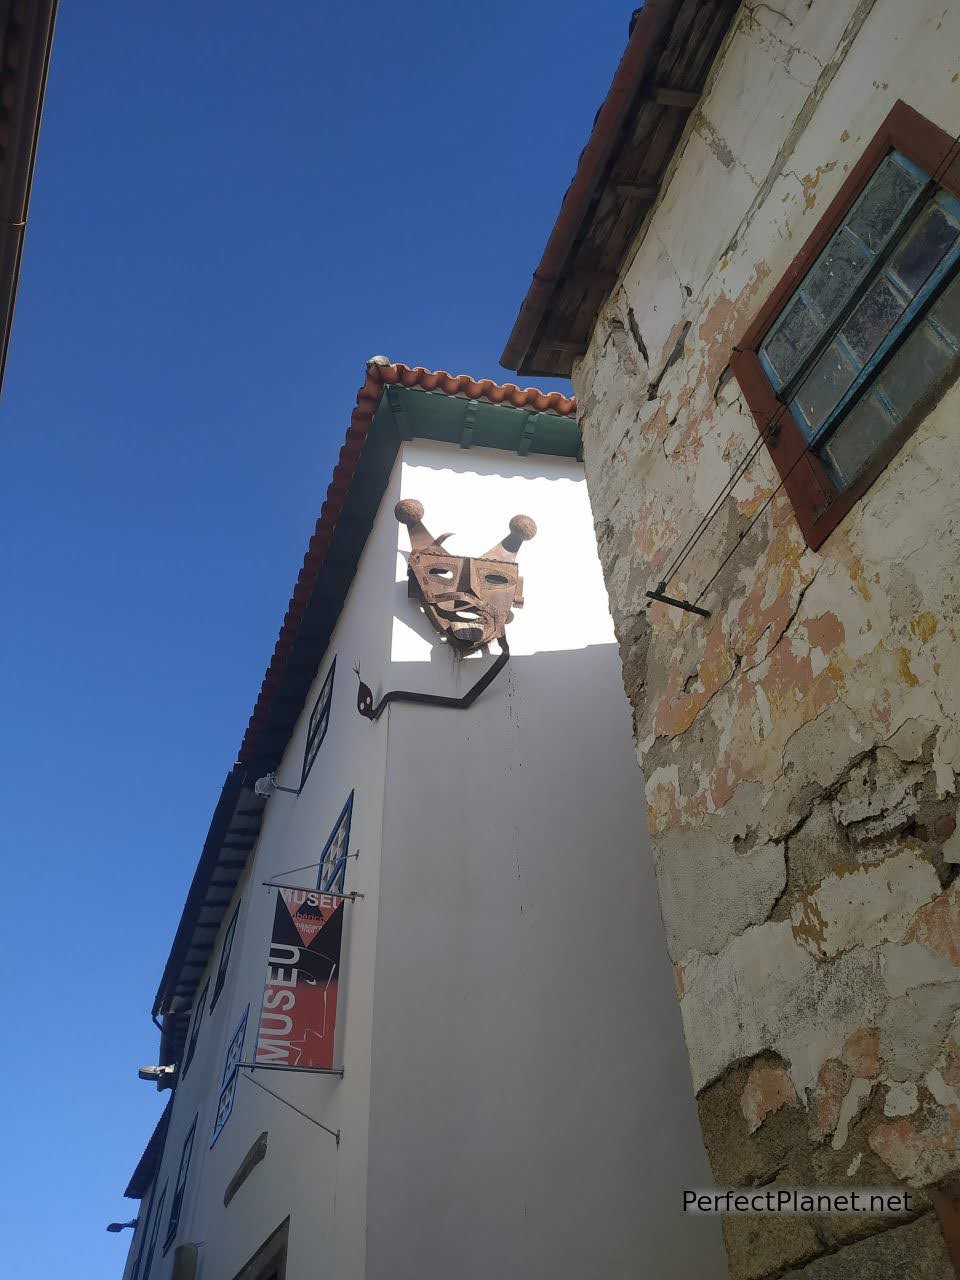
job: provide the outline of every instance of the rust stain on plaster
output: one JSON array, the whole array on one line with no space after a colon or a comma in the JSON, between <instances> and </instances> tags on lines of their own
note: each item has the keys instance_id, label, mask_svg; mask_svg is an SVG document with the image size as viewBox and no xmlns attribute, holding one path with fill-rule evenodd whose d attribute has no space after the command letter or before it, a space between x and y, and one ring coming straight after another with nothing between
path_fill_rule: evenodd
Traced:
<instances>
[{"instance_id":1,"label":"rust stain on plaster","mask_svg":"<svg viewBox=\"0 0 960 1280\"><path fill-rule=\"evenodd\" d=\"M804 545L796 528L784 523L778 529L768 551L765 572L758 572L750 589L733 618L739 650L750 667L760 656L756 651L763 638L767 636L767 650L771 649L783 633L793 614L795 593L803 589L812 578L812 571L806 573L801 567ZM771 582L775 582L775 590L771 601Z\"/></svg>"},{"instance_id":2,"label":"rust stain on plaster","mask_svg":"<svg viewBox=\"0 0 960 1280\"><path fill-rule=\"evenodd\" d=\"M826 923L812 893L803 894L797 901L792 914L791 929L796 941L817 956L821 956L826 935Z\"/></svg>"},{"instance_id":3,"label":"rust stain on plaster","mask_svg":"<svg viewBox=\"0 0 960 1280\"><path fill-rule=\"evenodd\" d=\"M681 317L672 327L663 344L659 356L659 363L662 367L677 349L678 345L688 329L688 322Z\"/></svg>"},{"instance_id":4,"label":"rust stain on plaster","mask_svg":"<svg viewBox=\"0 0 960 1280\"><path fill-rule=\"evenodd\" d=\"M905 942L918 942L933 954L949 960L953 965L960 966L960 892L952 886L917 912L905 936Z\"/></svg>"},{"instance_id":5,"label":"rust stain on plaster","mask_svg":"<svg viewBox=\"0 0 960 1280\"><path fill-rule=\"evenodd\" d=\"M879 1074L880 1069L879 1050L879 1030L875 1027L863 1027L850 1035L844 1044L841 1057L854 1076L865 1079L875 1079Z\"/></svg>"},{"instance_id":6,"label":"rust stain on plaster","mask_svg":"<svg viewBox=\"0 0 960 1280\"><path fill-rule=\"evenodd\" d=\"M784 1068L756 1062L749 1072L740 1100L741 1111L747 1124L747 1133L752 1134L759 1128L767 1116L785 1107L799 1107L799 1101L792 1081Z\"/></svg>"},{"instance_id":7,"label":"rust stain on plaster","mask_svg":"<svg viewBox=\"0 0 960 1280\"><path fill-rule=\"evenodd\" d=\"M823 653L828 654L838 650L845 640L845 629L841 620L835 613L827 612L817 617L808 619L803 624L812 648L818 649Z\"/></svg>"},{"instance_id":8,"label":"rust stain on plaster","mask_svg":"<svg viewBox=\"0 0 960 1280\"><path fill-rule=\"evenodd\" d=\"M769 266L762 259L754 268L752 276L734 300L722 293L714 300L704 315L697 329L698 336L704 347L704 369L695 371L692 380L694 384L704 378L708 388L713 388L729 362L734 343L744 325L747 315L752 308L755 296L769 274Z\"/></svg>"},{"instance_id":9,"label":"rust stain on plaster","mask_svg":"<svg viewBox=\"0 0 960 1280\"><path fill-rule=\"evenodd\" d=\"M901 1179L915 1186L930 1185L954 1169L960 1154L960 1109L952 1105L925 1108L916 1121L905 1117L879 1123L868 1138L869 1145L885 1164Z\"/></svg>"},{"instance_id":10,"label":"rust stain on plaster","mask_svg":"<svg viewBox=\"0 0 960 1280\"><path fill-rule=\"evenodd\" d=\"M810 1113L810 1137L816 1143L822 1142L834 1132L839 1121L841 1107L850 1085L852 1073L848 1065L839 1059L831 1057L822 1064L814 1088L809 1091Z\"/></svg>"},{"instance_id":11,"label":"rust stain on plaster","mask_svg":"<svg viewBox=\"0 0 960 1280\"><path fill-rule=\"evenodd\" d=\"M756 514L774 492L777 487L777 483L771 482L762 486L749 497L741 498L735 492L732 496L740 515L749 518Z\"/></svg>"},{"instance_id":12,"label":"rust stain on plaster","mask_svg":"<svg viewBox=\"0 0 960 1280\"><path fill-rule=\"evenodd\" d=\"M676 523L659 515L656 500L650 500L641 504L636 514L631 542L632 549L653 572L663 563L666 556L675 546L681 534Z\"/></svg>"},{"instance_id":13,"label":"rust stain on plaster","mask_svg":"<svg viewBox=\"0 0 960 1280\"><path fill-rule=\"evenodd\" d=\"M960 1089L960 1044L950 1035L945 1043L943 1054L943 1064L940 1069L942 1077L947 1085L956 1091Z\"/></svg>"},{"instance_id":14,"label":"rust stain on plaster","mask_svg":"<svg viewBox=\"0 0 960 1280\"><path fill-rule=\"evenodd\" d=\"M696 671L696 682L699 687L689 691L683 691L690 678L685 675L679 659L675 656L670 669L667 688L653 724L659 737L675 737L688 730L704 705L731 678L735 670L735 658L724 633L722 623L718 623L711 628L706 640L703 657Z\"/></svg>"},{"instance_id":15,"label":"rust stain on plaster","mask_svg":"<svg viewBox=\"0 0 960 1280\"><path fill-rule=\"evenodd\" d=\"M911 620L910 627L912 633L924 643L928 642L938 630L938 619L931 611L927 610L918 614Z\"/></svg>"},{"instance_id":16,"label":"rust stain on plaster","mask_svg":"<svg viewBox=\"0 0 960 1280\"><path fill-rule=\"evenodd\" d=\"M911 653L906 647L899 647L894 651L897 657L898 671L903 682L910 687L915 687L919 685L919 678L912 670L910 664Z\"/></svg>"},{"instance_id":17,"label":"rust stain on plaster","mask_svg":"<svg viewBox=\"0 0 960 1280\"><path fill-rule=\"evenodd\" d=\"M879 1124L868 1137L869 1145L885 1164L895 1171L907 1169L911 1164L915 1164L922 1151L922 1142L914 1125L906 1117Z\"/></svg>"},{"instance_id":18,"label":"rust stain on plaster","mask_svg":"<svg viewBox=\"0 0 960 1280\"><path fill-rule=\"evenodd\" d=\"M658 834L678 824L682 818L676 788L660 783L647 788L648 801L647 806L647 819L649 830L653 833Z\"/></svg>"},{"instance_id":19,"label":"rust stain on plaster","mask_svg":"<svg viewBox=\"0 0 960 1280\"><path fill-rule=\"evenodd\" d=\"M850 560L849 572L852 584L866 602L872 601L872 593L867 583L862 558L854 554Z\"/></svg>"},{"instance_id":20,"label":"rust stain on plaster","mask_svg":"<svg viewBox=\"0 0 960 1280\"><path fill-rule=\"evenodd\" d=\"M815 206L817 198L817 189L823 176L833 171L839 163L835 160L822 165L818 165L814 172L804 175L801 180L804 198L805 207L809 210Z\"/></svg>"}]
</instances>

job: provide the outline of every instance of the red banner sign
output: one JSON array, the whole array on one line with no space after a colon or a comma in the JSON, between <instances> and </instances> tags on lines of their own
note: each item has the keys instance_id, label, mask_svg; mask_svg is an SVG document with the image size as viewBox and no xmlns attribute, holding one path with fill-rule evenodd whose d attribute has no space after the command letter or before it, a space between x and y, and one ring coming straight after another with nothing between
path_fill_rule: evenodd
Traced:
<instances>
[{"instance_id":1,"label":"red banner sign","mask_svg":"<svg viewBox=\"0 0 960 1280\"><path fill-rule=\"evenodd\" d=\"M344 900L317 891L282 888L278 890L256 1046L256 1062L280 1066L332 1068Z\"/></svg>"}]
</instances>

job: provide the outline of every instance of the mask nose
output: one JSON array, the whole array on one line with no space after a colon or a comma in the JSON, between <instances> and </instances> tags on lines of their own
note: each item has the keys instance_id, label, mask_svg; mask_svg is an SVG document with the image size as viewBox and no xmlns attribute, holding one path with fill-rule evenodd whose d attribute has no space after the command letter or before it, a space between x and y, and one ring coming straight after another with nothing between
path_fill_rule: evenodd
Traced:
<instances>
[{"instance_id":1,"label":"mask nose","mask_svg":"<svg viewBox=\"0 0 960 1280\"><path fill-rule=\"evenodd\" d=\"M461 602L468 606L477 603L478 597L472 588L470 564L469 560L465 559L461 566L459 578L456 587L457 600L456 607L460 606Z\"/></svg>"}]
</instances>

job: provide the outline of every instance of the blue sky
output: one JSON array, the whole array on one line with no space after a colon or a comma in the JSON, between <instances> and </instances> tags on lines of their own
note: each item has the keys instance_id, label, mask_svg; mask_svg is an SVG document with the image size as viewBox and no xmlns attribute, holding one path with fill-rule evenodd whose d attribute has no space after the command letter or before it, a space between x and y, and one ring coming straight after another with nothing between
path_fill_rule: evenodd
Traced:
<instances>
[{"instance_id":1,"label":"blue sky","mask_svg":"<svg viewBox=\"0 0 960 1280\"><path fill-rule=\"evenodd\" d=\"M106 1235L105 1223L137 1212L121 1194L164 1101L135 1072L158 1052L149 1009L220 786L239 745L370 354L506 380L497 359L624 43L631 6L555 1L336 5L312 1L133 4L64 1L58 23L14 329L1 401L0 533L5 551L0 762L4 796L6 997L2 1028L4 1160L0 1172L8 1275L119 1278L129 1237Z\"/></svg>"}]
</instances>

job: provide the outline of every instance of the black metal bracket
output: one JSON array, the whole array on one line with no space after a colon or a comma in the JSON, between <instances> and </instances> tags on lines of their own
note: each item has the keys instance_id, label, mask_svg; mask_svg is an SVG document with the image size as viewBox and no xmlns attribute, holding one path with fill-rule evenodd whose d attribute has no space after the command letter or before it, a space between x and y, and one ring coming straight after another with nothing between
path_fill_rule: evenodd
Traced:
<instances>
[{"instance_id":1,"label":"black metal bracket","mask_svg":"<svg viewBox=\"0 0 960 1280\"><path fill-rule=\"evenodd\" d=\"M707 618L711 616L710 611L688 601L665 595L662 588L667 584L663 583L654 591L648 590L645 594L650 599Z\"/></svg>"},{"instance_id":2,"label":"black metal bracket","mask_svg":"<svg viewBox=\"0 0 960 1280\"><path fill-rule=\"evenodd\" d=\"M508 662L510 655L506 637L498 637L501 652L493 664L467 692L459 698L411 691L396 690L386 693L374 707L372 690L360 678L359 666L354 668L358 678L357 711L363 717L375 722L389 703L399 701L456 709L467 709L493 681Z\"/></svg>"}]
</instances>

